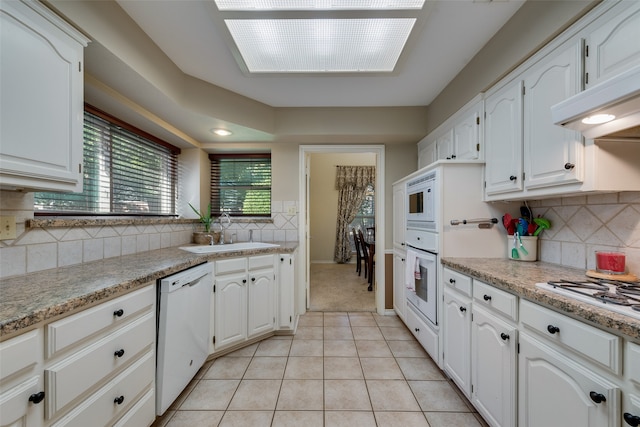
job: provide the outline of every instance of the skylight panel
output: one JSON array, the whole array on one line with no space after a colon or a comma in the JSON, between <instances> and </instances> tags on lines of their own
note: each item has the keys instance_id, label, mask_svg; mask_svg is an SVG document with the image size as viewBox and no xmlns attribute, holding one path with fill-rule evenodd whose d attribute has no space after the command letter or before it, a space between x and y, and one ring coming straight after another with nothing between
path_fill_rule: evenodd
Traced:
<instances>
[{"instance_id":1,"label":"skylight panel","mask_svg":"<svg viewBox=\"0 0 640 427\"><path fill-rule=\"evenodd\" d=\"M329 73L392 72L415 23L416 18L379 18L377 19L252 19L248 20L230 19L225 21L250 73Z\"/></svg>"},{"instance_id":2,"label":"skylight panel","mask_svg":"<svg viewBox=\"0 0 640 427\"><path fill-rule=\"evenodd\" d=\"M215 0L218 9L222 11L258 11L281 10L402 10L421 9L425 0Z\"/></svg>"}]
</instances>

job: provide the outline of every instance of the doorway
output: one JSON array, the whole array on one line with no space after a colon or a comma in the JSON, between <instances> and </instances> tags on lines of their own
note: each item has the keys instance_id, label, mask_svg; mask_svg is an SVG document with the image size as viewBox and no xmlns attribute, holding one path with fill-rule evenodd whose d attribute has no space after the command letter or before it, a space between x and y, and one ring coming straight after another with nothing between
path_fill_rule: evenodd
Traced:
<instances>
[{"instance_id":1,"label":"doorway","mask_svg":"<svg viewBox=\"0 0 640 427\"><path fill-rule=\"evenodd\" d=\"M310 182L314 173L312 166L312 156L323 154L345 158L333 166L349 164L348 158L352 153L357 158L369 158L376 167L375 198L376 237L376 253L382 254L374 272L377 285L374 290L375 306L375 311L380 314L384 314L385 299L384 279L385 275L384 266L384 145L343 145L339 146L327 145L301 145L299 153L300 177L300 221L299 232L301 267L299 274L299 283L304 284L299 289L304 296L298 300L299 312L304 312L311 307L312 292L311 287L312 275L311 241L314 237L312 231L312 201L314 194L310 189ZM324 234L331 234L335 240L335 221L332 226L324 228ZM354 264L341 265L335 264L349 269L351 275L357 277ZM335 185L335 169L331 175L332 185ZM328 255L320 255L328 262ZM315 270L323 270L321 266Z\"/></svg>"}]
</instances>

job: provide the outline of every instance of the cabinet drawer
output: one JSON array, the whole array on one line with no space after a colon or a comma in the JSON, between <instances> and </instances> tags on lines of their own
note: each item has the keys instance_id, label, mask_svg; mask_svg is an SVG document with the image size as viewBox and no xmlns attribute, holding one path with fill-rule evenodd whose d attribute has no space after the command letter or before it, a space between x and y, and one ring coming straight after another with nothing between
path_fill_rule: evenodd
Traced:
<instances>
[{"instance_id":1,"label":"cabinet drawer","mask_svg":"<svg viewBox=\"0 0 640 427\"><path fill-rule=\"evenodd\" d=\"M136 427L151 425L155 419L155 397L154 390L151 389L113 426L116 427Z\"/></svg>"},{"instance_id":2,"label":"cabinet drawer","mask_svg":"<svg viewBox=\"0 0 640 427\"><path fill-rule=\"evenodd\" d=\"M625 354L626 364L627 362L627 368L626 373L629 378L636 386L640 388L640 345L628 342Z\"/></svg>"},{"instance_id":3,"label":"cabinet drawer","mask_svg":"<svg viewBox=\"0 0 640 427\"><path fill-rule=\"evenodd\" d=\"M274 255L263 255L261 256L254 256L250 257L248 261L249 265L249 270L252 270L268 268L273 268L274 264Z\"/></svg>"},{"instance_id":4,"label":"cabinet drawer","mask_svg":"<svg viewBox=\"0 0 640 427\"><path fill-rule=\"evenodd\" d=\"M511 320L516 321L518 316L517 311L518 298L514 295L501 290L478 280L474 280L473 293L474 301L479 303L485 307L489 307Z\"/></svg>"},{"instance_id":5,"label":"cabinet drawer","mask_svg":"<svg viewBox=\"0 0 640 427\"><path fill-rule=\"evenodd\" d=\"M16 426L29 425L28 419L42 417L42 409L43 403L36 405L28 401L31 395L42 391L40 377L34 376L11 388L0 392L0 426Z\"/></svg>"},{"instance_id":6,"label":"cabinet drawer","mask_svg":"<svg viewBox=\"0 0 640 427\"><path fill-rule=\"evenodd\" d=\"M51 427L71 427L75 426L80 427L104 425L108 425L111 420L122 415L142 393L152 385L155 373L154 362L154 352L150 351L106 385L79 405L62 419ZM115 399L123 398L119 405Z\"/></svg>"},{"instance_id":7,"label":"cabinet drawer","mask_svg":"<svg viewBox=\"0 0 640 427\"><path fill-rule=\"evenodd\" d=\"M40 336L37 329L23 334L9 340L0 343L0 381L3 381L12 375L17 374L26 369L34 367L38 361Z\"/></svg>"},{"instance_id":8,"label":"cabinet drawer","mask_svg":"<svg viewBox=\"0 0 640 427\"><path fill-rule=\"evenodd\" d=\"M46 396L46 417L50 418L79 396L135 358L141 351L150 346L154 341L156 330L155 313L147 313L147 314L82 350L45 370ZM123 350L125 351L119 358L115 353Z\"/></svg>"},{"instance_id":9,"label":"cabinet drawer","mask_svg":"<svg viewBox=\"0 0 640 427\"><path fill-rule=\"evenodd\" d=\"M46 357L49 358L72 345L81 341L107 328L123 324L141 312L151 310L155 302L156 297L155 286L151 285L81 312L50 324L46 328Z\"/></svg>"},{"instance_id":10,"label":"cabinet drawer","mask_svg":"<svg viewBox=\"0 0 640 427\"><path fill-rule=\"evenodd\" d=\"M472 296L472 279L468 276L462 274L450 269L445 267L443 271L443 275L444 285L452 287L458 290L464 294L470 297Z\"/></svg>"},{"instance_id":11,"label":"cabinet drawer","mask_svg":"<svg viewBox=\"0 0 640 427\"><path fill-rule=\"evenodd\" d=\"M219 275L231 273L246 272L247 260L244 256L243 258L238 258L226 259L215 261L215 274Z\"/></svg>"},{"instance_id":12,"label":"cabinet drawer","mask_svg":"<svg viewBox=\"0 0 640 427\"><path fill-rule=\"evenodd\" d=\"M522 323L527 327L541 334L550 341L570 349L612 372L620 375L621 367L621 339L616 336L533 303L525 300L521 300L520 313Z\"/></svg>"}]
</instances>

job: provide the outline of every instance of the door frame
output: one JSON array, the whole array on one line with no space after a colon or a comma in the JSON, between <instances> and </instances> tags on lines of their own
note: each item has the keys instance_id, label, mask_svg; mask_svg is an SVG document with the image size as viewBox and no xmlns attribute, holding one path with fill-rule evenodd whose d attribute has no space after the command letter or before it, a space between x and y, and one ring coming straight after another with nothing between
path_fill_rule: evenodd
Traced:
<instances>
[{"instance_id":1,"label":"door frame","mask_svg":"<svg viewBox=\"0 0 640 427\"><path fill-rule=\"evenodd\" d=\"M375 211L376 223L376 253L379 254L375 270L375 280L378 285L375 290L376 312L381 315L385 315L385 262L384 258L385 250L385 145L299 145L299 217L300 223L298 228L300 257L302 261L302 267L298 274L299 293L298 304L298 312L302 314L308 310L310 298L310 273L308 200L308 174L310 153L376 153Z\"/></svg>"}]
</instances>

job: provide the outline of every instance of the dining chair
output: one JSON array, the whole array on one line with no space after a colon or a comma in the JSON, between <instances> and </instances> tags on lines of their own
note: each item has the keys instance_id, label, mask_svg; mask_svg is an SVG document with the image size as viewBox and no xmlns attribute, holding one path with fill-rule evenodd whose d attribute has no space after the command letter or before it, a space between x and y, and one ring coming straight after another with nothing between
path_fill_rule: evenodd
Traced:
<instances>
[{"instance_id":1,"label":"dining chair","mask_svg":"<svg viewBox=\"0 0 640 427\"><path fill-rule=\"evenodd\" d=\"M368 278L369 287L368 290L372 291L373 279L373 275L375 263L375 255L370 252L372 250L369 246L369 242L366 241L361 230L358 230L358 235L361 242L362 243L363 257L365 261L365 278L369 277Z\"/></svg>"},{"instance_id":2,"label":"dining chair","mask_svg":"<svg viewBox=\"0 0 640 427\"><path fill-rule=\"evenodd\" d=\"M362 243L361 243L355 228L352 228L352 235L353 235L356 252L356 271L358 274L358 276L360 276L362 271L362 262L364 258L363 259L362 248ZM366 268L365 270L365 278L366 276Z\"/></svg>"}]
</instances>

